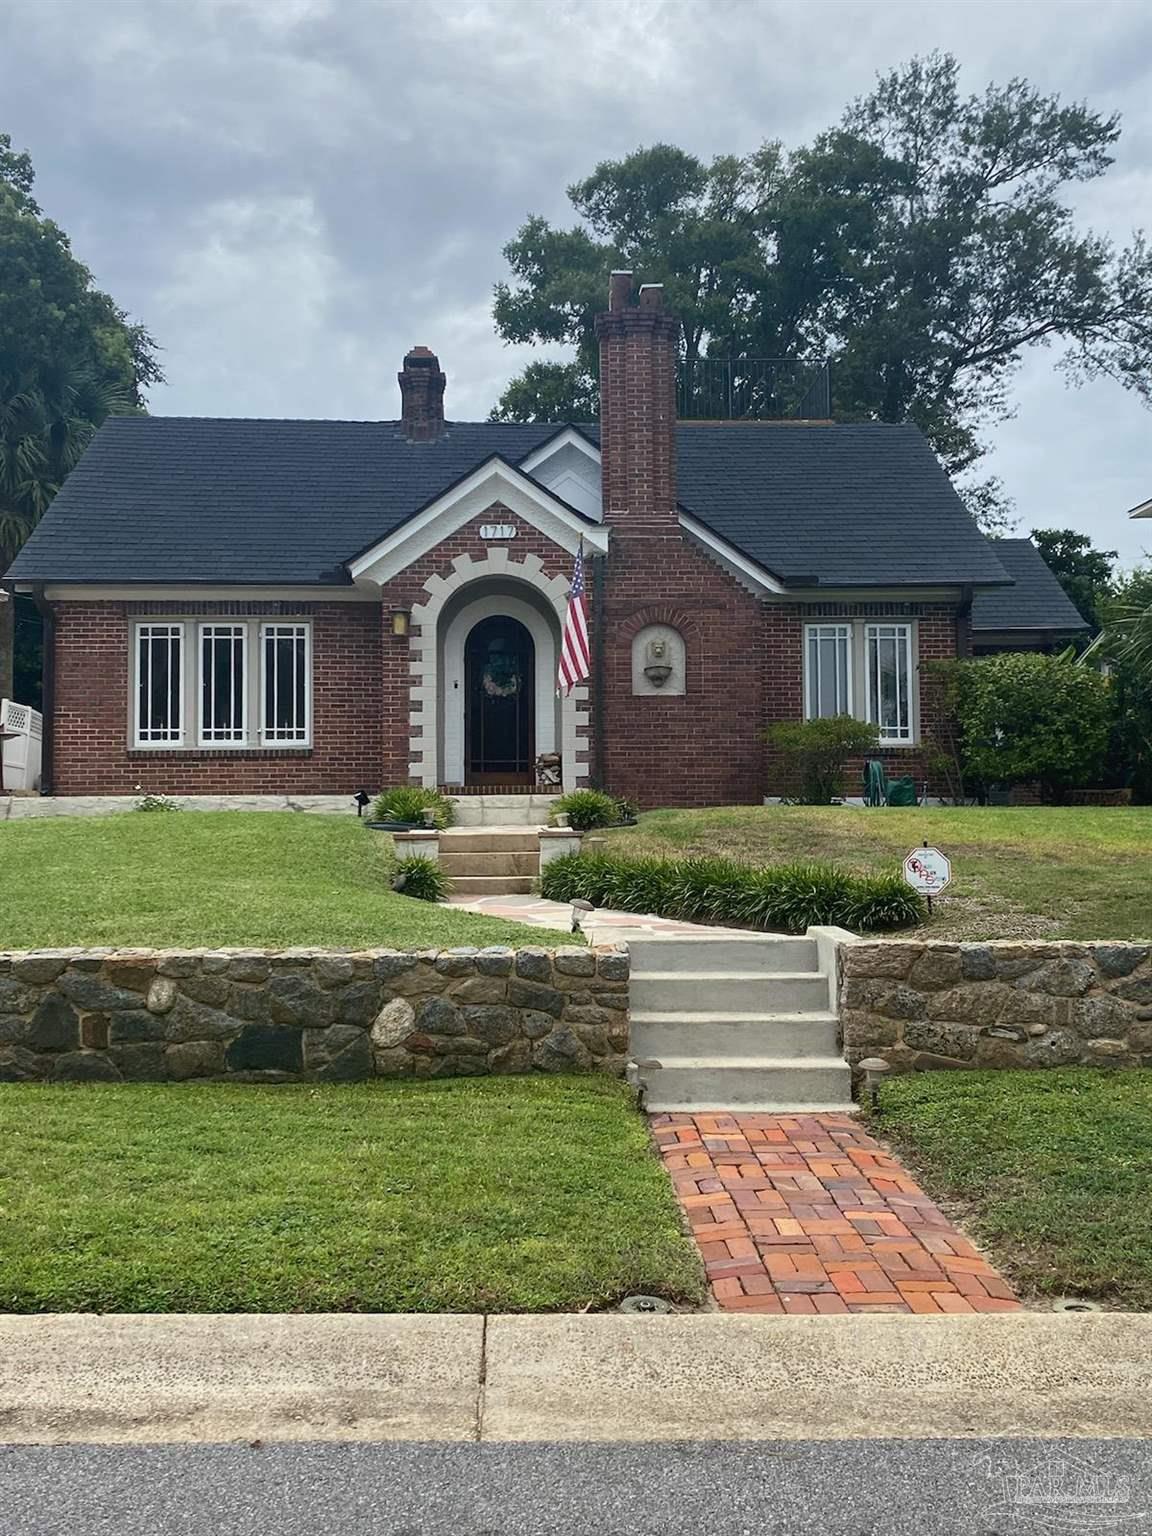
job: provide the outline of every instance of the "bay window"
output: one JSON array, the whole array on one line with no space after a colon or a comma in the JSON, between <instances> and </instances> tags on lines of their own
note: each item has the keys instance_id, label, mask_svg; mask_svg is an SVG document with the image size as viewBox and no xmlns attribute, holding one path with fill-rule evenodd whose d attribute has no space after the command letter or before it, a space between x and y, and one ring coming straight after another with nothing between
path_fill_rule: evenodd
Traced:
<instances>
[{"instance_id":1,"label":"bay window","mask_svg":"<svg viewBox=\"0 0 1152 1536\"><path fill-rule=\"evenodd\" d=\"M914 661L915 625L909 621L829 622L807 623L804 634L804 680L805 718L813 719L854 713L875 726L880 745L910 744L917 738L916 669Z\"/></svg>"},{"instance_id":2,"label":"bay window","mask_svg":"<svg viewBox=\"0 0 1152 1536\"><path fill-rule=\"evenodd\" d=\"M138 748L306 748L311 742L311 624L305 621L211 620L179 620L137 622L133 632L133 712L132 745Z\"/></svg>"}]
</instances>

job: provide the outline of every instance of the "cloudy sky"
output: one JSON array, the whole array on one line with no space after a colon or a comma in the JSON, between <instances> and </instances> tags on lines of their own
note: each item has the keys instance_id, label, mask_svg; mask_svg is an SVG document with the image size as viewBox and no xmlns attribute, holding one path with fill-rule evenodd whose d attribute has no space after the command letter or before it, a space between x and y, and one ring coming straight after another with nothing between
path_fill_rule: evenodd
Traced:
<instances>
[{"instance_id":1,"label":"cloudy sky","mask_svg":"<svg viewBox=\"0 0 1152 1536\"><path fill-rule=\"evenodd\" d=\"M661 0L132 0L6 0L0 7L0 127L35 158L38 197L106 288L161 341L168 382L151 399L155 413L383 418L398 414L395 370L408 345L432 345L449 375L450 415L482 417L526 355L495 337L490 317L491 285L504 273L500 249L529 212L566 220L565 186L599 161L661 139L702 154L749 150L768 137L798 144L825 126L883 69L936 46L957 53L970 89L1010 74L1124 117L1124 134L1110 175L1077 193L1084 222L1124 240L1141 216L1152 224L1152 7L1142 0ZM1022 526L1077 526L1133 562L1152 545L1152 523L1129 524L1123 511L1152 495L1152 413L1109 382L1069 391L1041 351L1020 374L1017 417L997 430L990 467L1014 496Z\"/></svg>"}]
</instances>

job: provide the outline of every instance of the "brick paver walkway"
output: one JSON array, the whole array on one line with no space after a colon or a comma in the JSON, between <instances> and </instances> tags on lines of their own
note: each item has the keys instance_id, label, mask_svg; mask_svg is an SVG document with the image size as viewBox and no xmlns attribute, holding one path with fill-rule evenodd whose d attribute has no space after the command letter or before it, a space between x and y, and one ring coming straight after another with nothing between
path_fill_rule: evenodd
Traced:
<instances>
[{"instance_id":1,"label":"brick paver walkway","mask_svg":"<svg viewBox=\"0 0 1152 1536\"><path fill-rule=\"evenodd\" d=\"M1021 1310L1010 1286L921 1190L897 1161L849 1115L700 1114L653 1114L652 1128L705 1262L713 1296L721 1309L787 1314L864 1312L943 1313Z\"/></svg>"}]
</instances>

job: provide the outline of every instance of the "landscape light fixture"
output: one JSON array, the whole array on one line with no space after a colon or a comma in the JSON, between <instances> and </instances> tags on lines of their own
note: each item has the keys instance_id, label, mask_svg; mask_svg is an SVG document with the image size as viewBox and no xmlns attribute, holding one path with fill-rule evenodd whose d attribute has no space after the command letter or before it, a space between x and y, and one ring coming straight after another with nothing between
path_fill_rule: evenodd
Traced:
<instances>
[{"instance_id":1,"label":"landscape light fixture","mask_svg":"<svg viewBox=\"0 0 1152 1536\"><path fill-rule=\"evenodd\" d=\"M582 932L582 919L584 914L591 913L594 909L593 903L578 898L571 901L572 915L571 932L576 933Z\"/></svg>"},{"instance_id":2,"label":"landscape light fixture","mask_svg":"<svg viewBox=\"0 0 1152 1536\"><path fill-rule=\"evenodd\" d=\"M871 1106L874 1110L879 1109L879 1085L883 1078L890 1070L890 1064L882 1058L876 1057L868 1057L858 1064L865 1077L865 1090L869 1098Z\"/></svg>"}]
</instances>

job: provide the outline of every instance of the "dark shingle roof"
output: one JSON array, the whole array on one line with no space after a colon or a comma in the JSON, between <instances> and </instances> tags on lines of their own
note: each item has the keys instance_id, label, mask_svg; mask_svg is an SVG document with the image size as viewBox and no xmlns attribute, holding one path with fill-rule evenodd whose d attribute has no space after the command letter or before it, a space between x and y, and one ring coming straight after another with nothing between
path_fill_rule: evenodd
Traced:
<instances>
[{"instance_id":1,"label":"dark shingle roof","mask_svg":"<svg viewBox=\"0 0 1152 1536\"><path fill-rule=\"evenodd\" d=\"M789 584L814 576L821 585L950 585L1006 581L992 548L975 525L921 432L913 425L867 424L806 425L794 424L683 425L679 432L679 492L681 503L715 531Z\"/></svg>"},{"instance_id":2,"label":"dark shingle roof","mask_svg":"<svg viewBox=\"0 0 1152 1536\"><path fill-rule=\"evenodd\" d=\"M993 547L1001 564L1014 581L1012 587L978 593L973 602L971 621L973 631L1026 631L1049 630L1064 634L1083 632L1089 628L1036 547L1028 538L994 540Z\"/></svg>"},{"instance_id":3,"label":"dark shingle roof","mask_svg":"<svg viewBox=\"0 0 1152 1536\"><path fill-rule=\"evenodd\" d=\"M385 535L494 454L516 463L562 429L547 424L454 423L436 444L409 444L397 423L136 417L107 421L7 574L22 581L304 584L349 582L343 563ZM1007 580L990 543L978 532L922 435L913 426L872 425L684 424L678 430L680 497L685 509L785 582L812 579L826 585L988 584ZM595 442L596 428L580 428Z\"/></svg>"}]
</instances>

